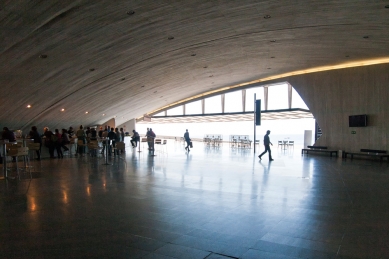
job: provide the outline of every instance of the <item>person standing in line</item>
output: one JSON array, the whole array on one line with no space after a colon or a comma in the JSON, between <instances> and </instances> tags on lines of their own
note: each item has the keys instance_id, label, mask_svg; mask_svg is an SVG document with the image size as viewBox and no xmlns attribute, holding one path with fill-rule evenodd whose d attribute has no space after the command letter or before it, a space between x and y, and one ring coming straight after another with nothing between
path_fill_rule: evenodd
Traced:
<instances>
[{"instance_id":1,"label":"person standing in line","mask_svg":"<svg viewBox=\"0 0 389 259\"><path fill-rule=\"evenodd\" d=\"M104 154L105 149L107 145L108 132L108 128L106 127L102 134L102 137L101 137L103 140L103 148L101 152L101 154Z\"/></svg>"},{"instance_id":2,"label":"person standing in line","mask_svg":"<svg viewBox=\"0 0 389 259\"><path fill-rule=\"evenodd\" d=\"M114 128L111 128L110 131L109 131L107 136L112 144L113 145L109 144L110 145L106 148L108 148L108 155L111 156L112 150L112 146L115 147L116 135L114 131Z\"/></svg>"},{"instance_id":3,"label":"person standing in line","mask_svg":"<svg viewBox=\"0 0 389 259\"><path fill-rule=\"evenodd\" d=\"M66 129L62 129L61 140L62 140L61 142L61 146L64 150L64 152L70 151L69 150L69 149L66 145L70 144L70 139Z\"/></svg>"},{"instance_id":4,"label":"person standing in line","mask_svg":"<svg viewBox=\"0 0 389 259\"><path fill-rule=\"evenodd\" d=\"M95 128L91 128L90 131L91 132L87 135L90 141L97 141L97 132Z\"/></svg>"},{"instance_id":5,"label":"person standing in line","mask_svg":"<svg viewBox=\"0 0 389 259\"><path fill-rule=\"evenodd\" d=\"M78 145L77 150L80 155L83 155L85 152L85 146L84 146L86 143L86 136L83 125L80 125L79 130L77 130L76 135L79 143L80 139L83 143L83 146L79 146Z\"/></svg>"},{"instance_id":6,"label":"person standing in line","mask_svg":"<svg viewBox=\"0 0 389 259\"><path fill-rule=\"evenodd\" d=\"M152 131L152 128L150 128L147 134L147 141L149 144L149 149L150 151L154 151L154 139L156 138L156 134Z\"/></svg>"},{"instance_id":7,"label":"person standing in line","mask_svg":"<svg viewBox=\"0 0 389 259\"><path fill-rule=\"evenodd\" d=\"M10 143L16 142L16 139L14 134L10 129L9 131L8 127L4 127L3 130L2 137L3 141L5 139L9 140L9 144Z\"/></svg>"},{"instance_id":8,"label":"person standing in line","mask_svg":"<svg viewBox=\"0 0 389 259\"><path fill-rule=\"evenodd\" d=\"M98 137L101 138L102 138L102 135L104 131L103 132L103 128L104 127L100 126L100 130L98 132Z\"/></svg>"},{"instance_id":9,"label":"person standing in line","mask_svg":"<svg viewBox=\"0 0 389 259\"><path fill-rule=\"evenodd\" d=\"M149 131L151 129L147 128L147 131L145 137L149 138L148 137ZM150 150L150 144L148 140L147 142L148 146L148 150Z\"/></svg>"},{"instance_id":10,"label":"person standing in line","mask_svg":"<svg viewBox=\"0 0 389 259\"><path fill-rule=\"evenodd\" d=\"M51 131L50 131L48 127L45 127L44 130L44 140L45 138L44 144L49 150L50 158L55 158L54 155L54 150L55 148L54 143L52 137L55 134Z\"/></svg>"},{"instance_id":11,"label":"person standing in line","mask_svg":"<svg viewBox=\"0 0 389 259\"><path fill-rule=\"evenodd\" d=\"M124 128L120 128L120 141L123 142L124 142L125 134L124 130L122 129Z\"/></svg>"},{"instance_id":12,"label":"person standing in line","mask_svg":"<svg viewBox=\"0 0 389 259\"><path fill-rule=\"evenodd\" d=\"M41 152L42 140L40 135L38 131L36 126L32 126L31 130L29 134L30 138L34 139L34 143L40 143L40 145L39 150L36 150L37 158L37 160L40 160L41 158Z\"/></svg>"},{"instance_id":13,"label":"person standing in line","mask_svg":"<svg viewBox=\"0 0 389 259\"><path fill-rule=\"evenodd\" d=\"M186 151L190 152L190 148L188 147L190 147L191 139L190 140L188 129L186 129L186 132L184 134L184 138L187 144L187 147L186 145L185 150L188 150Z\"/></svg>"},{"instance_id":14,"label":"person standing in line","mask_svg":"<svg viewBox=\"0 0 389 259\"><path fill-rule=\"evenodd\" d=\"M274 159L272 159L270 145L274 145L270 142L269 134L270 136L270 130L267 130L267 132L265 136L264 137L264 141L265 151L263 153L258 156L260 160L262 160L261 158L267 151L269 154L269 161L274 161Z\"/></svg>"},{"instance_id":15,"label":"person standing in line","mask_svg":"<svg viewBox=\"0 0 389 259\"><path fill-rule=\"evenodd\" d=\"M73 138L74 136L74 132L73 127L69 127L68 132L67 130L69 137L69 138Z\"/></svg>"},{"instance_id":16,"label":"person standing in line","mask_svg":"<svg viewBox=\"0 0 389 259\"><path fill-rule=\"evenodd\" d=\"M121 142L121 135L118 128L115 128L115 140L114 140L112 145L114 149L115 147L116 149L116 143ZM115 148L116 155L119 155L118 149L117 151Z\"/></svg>"},{"instance_id":17,"label":"person standing in line","mask_svg":"<svg viewBox=\"0 0 389 259\"><path fill-rule=\"evenodd\" d=\"M61 147L62 139L62 135L60 134L58 129L55 129L55 132L53 136L53 140L55 149L57 152L57 157L58 159L63 158L63 155Z\"/></svg>"}]
</instances>

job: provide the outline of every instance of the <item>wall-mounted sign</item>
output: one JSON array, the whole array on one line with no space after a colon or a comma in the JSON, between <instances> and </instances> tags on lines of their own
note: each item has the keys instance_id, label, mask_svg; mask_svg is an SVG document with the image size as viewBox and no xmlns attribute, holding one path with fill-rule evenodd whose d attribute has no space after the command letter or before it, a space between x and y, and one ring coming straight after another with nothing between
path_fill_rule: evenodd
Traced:
<instances>
[{"instance_id":1,"label":"wall-mounted sign","mask_svg":"<svg viewBox=\"0 0 389 259\"><path fill-rule=\"evenodd\" d=\"M351 134L356 134L356 131L351 131Z\"/></svg>"}]
</instances>

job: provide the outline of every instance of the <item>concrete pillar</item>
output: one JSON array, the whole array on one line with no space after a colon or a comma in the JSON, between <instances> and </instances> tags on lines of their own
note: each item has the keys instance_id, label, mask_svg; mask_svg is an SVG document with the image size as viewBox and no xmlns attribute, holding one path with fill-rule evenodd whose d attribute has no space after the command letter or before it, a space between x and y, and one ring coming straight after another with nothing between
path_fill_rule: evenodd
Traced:
<instances>
[{"instance_id":1,"label":"concrete pillar","mask_svg":"<svg viewBox=\"0 0 389 259\"><path fill-rule=\"evenodd\" d=\"M242 92L242 111L245 112L246 110L246 89L243 89Z\"/></svg>"},{"instance_id":2,"label":"concrete pillar","mask_svg":"<svg viewBox=\"0 0 389 259\"><path fill-rule=\"evenodd\" d=\"M225 111L225 94L221 94L221 108L223 114Z\"/></svg>"}]
</instances>

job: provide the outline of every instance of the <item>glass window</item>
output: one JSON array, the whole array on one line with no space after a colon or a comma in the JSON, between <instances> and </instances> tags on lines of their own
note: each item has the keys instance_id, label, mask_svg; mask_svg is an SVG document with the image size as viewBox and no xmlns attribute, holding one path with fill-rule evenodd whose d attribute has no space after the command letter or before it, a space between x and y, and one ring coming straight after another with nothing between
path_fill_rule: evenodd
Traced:
<instances>
[{"instance_id":1,"label":"glass window","mask_svg":"<svg viewBox=\"0 0 389 259\"><path fill-rule=\"evenodd\" d=\"M177 115L183 115L183 107L181 106L180 106L167 110L167 114L168 116Z\"/></svg>"},{"instance_id":2,"label":"glass window","mask_svg":"<svg viewBox=\"0 0 389 259\"><path fill-rule=\"evenodd\" d=\"M197 101L189 103L188 103L185 105L186 115L191 114L202 114L201 100Z\"/></svg>"},{"instance_id":3,"label":"glass window","mask_svg":"<svg viewBox=\"0 0 389 259\"><path fill-rule=\"evenodd\" d=\"M208 98L205 99L205 113L220 113L222 112L221 107L221 96L219 95L216 96Z\"/></svg>"},{"instance_id":4,"label":"glass window","mask_svg":"<svg viewBox=\"0 0 389 259\"><path fill-rule=\"evenodd\" d=\"M292 86L292 108L297 108L308 109L308 108L304 101L295 89Z\"/></svg>"},{"instance_id":5,"label":"glass window","mask_svg":"<svg viewBox=\"0 0 389 259\"><path fill-rule=\"evenodd\" d=\"M158 113L152 116L165 116L165 111Z\"/></svg>"},{"instance_id":6,"label":"glass window","mask_svg":"<svg viewBox=\"0 0 389 259\"><path fill-rule=\"evenodd\" d=\"M236 92L226 93L225 96L225 111L226 113L231 112L241 112L243 111L242 102L242 91L234 91Z\"/></svg>"},{"instance_id":7,"label":"glass window","mask_svg":"<svg viewBox=\"0 0 389 259\"><path fill-rule=\"evenodd\" d=\"M290 108L288 106L288 86L287 82L282 84L272 85L268 86L268 110L286 109Z\"/></svg>"},{"instance_id":8,"label":"glass window","mask_svg":"<svg viewBox=\"0 0 389 259\"><path fill-rule=\"evenodd\" d=\"M256 99L259 100L260 98L261 102L261 110L263 110L265 109L264 94L264 87L258 87L254 88L251 88L246 90L246 111L254 111L254 94L256 94Z\"/></svg>"}]
</instances>

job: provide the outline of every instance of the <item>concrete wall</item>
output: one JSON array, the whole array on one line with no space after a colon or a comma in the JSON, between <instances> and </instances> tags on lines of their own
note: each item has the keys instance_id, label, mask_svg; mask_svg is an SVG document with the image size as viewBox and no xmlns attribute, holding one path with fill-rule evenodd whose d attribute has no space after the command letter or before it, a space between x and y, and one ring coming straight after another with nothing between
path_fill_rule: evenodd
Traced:
<instances>
[{"instance_id":1,"label":"concrete wall","mask_svg":"<svg viewBox=\"0 0 389 259\"><path fill-rule=\"evenodd\" d=\"M129 132L130 136L131 135L134 133L131 131L136 129L136 119L132 119L118 126L118 128L123 128L124 130L124 132Z\"/></svg>"},{"instance_id":2,"label":"concrete wall","mask_svg":"<svg viewBox=\"0 0 389 259\"><path fill-rule=\"evenodd\" d=\"M389 64L378 65L336 70L302 75L290 77L286 79L296 90L304 100L316 119L323 132L322 137L315 143L317 145L327 146L332 149L351 151L358 151L362 148L380 149L389 151L388 143L389 121ZM368 127L349 128L348 124L348 119L349 115L358 115L361 114L368 114ZM351 131L356 131L356 134L351 134Z\"/></svg>"}]
</instances>

